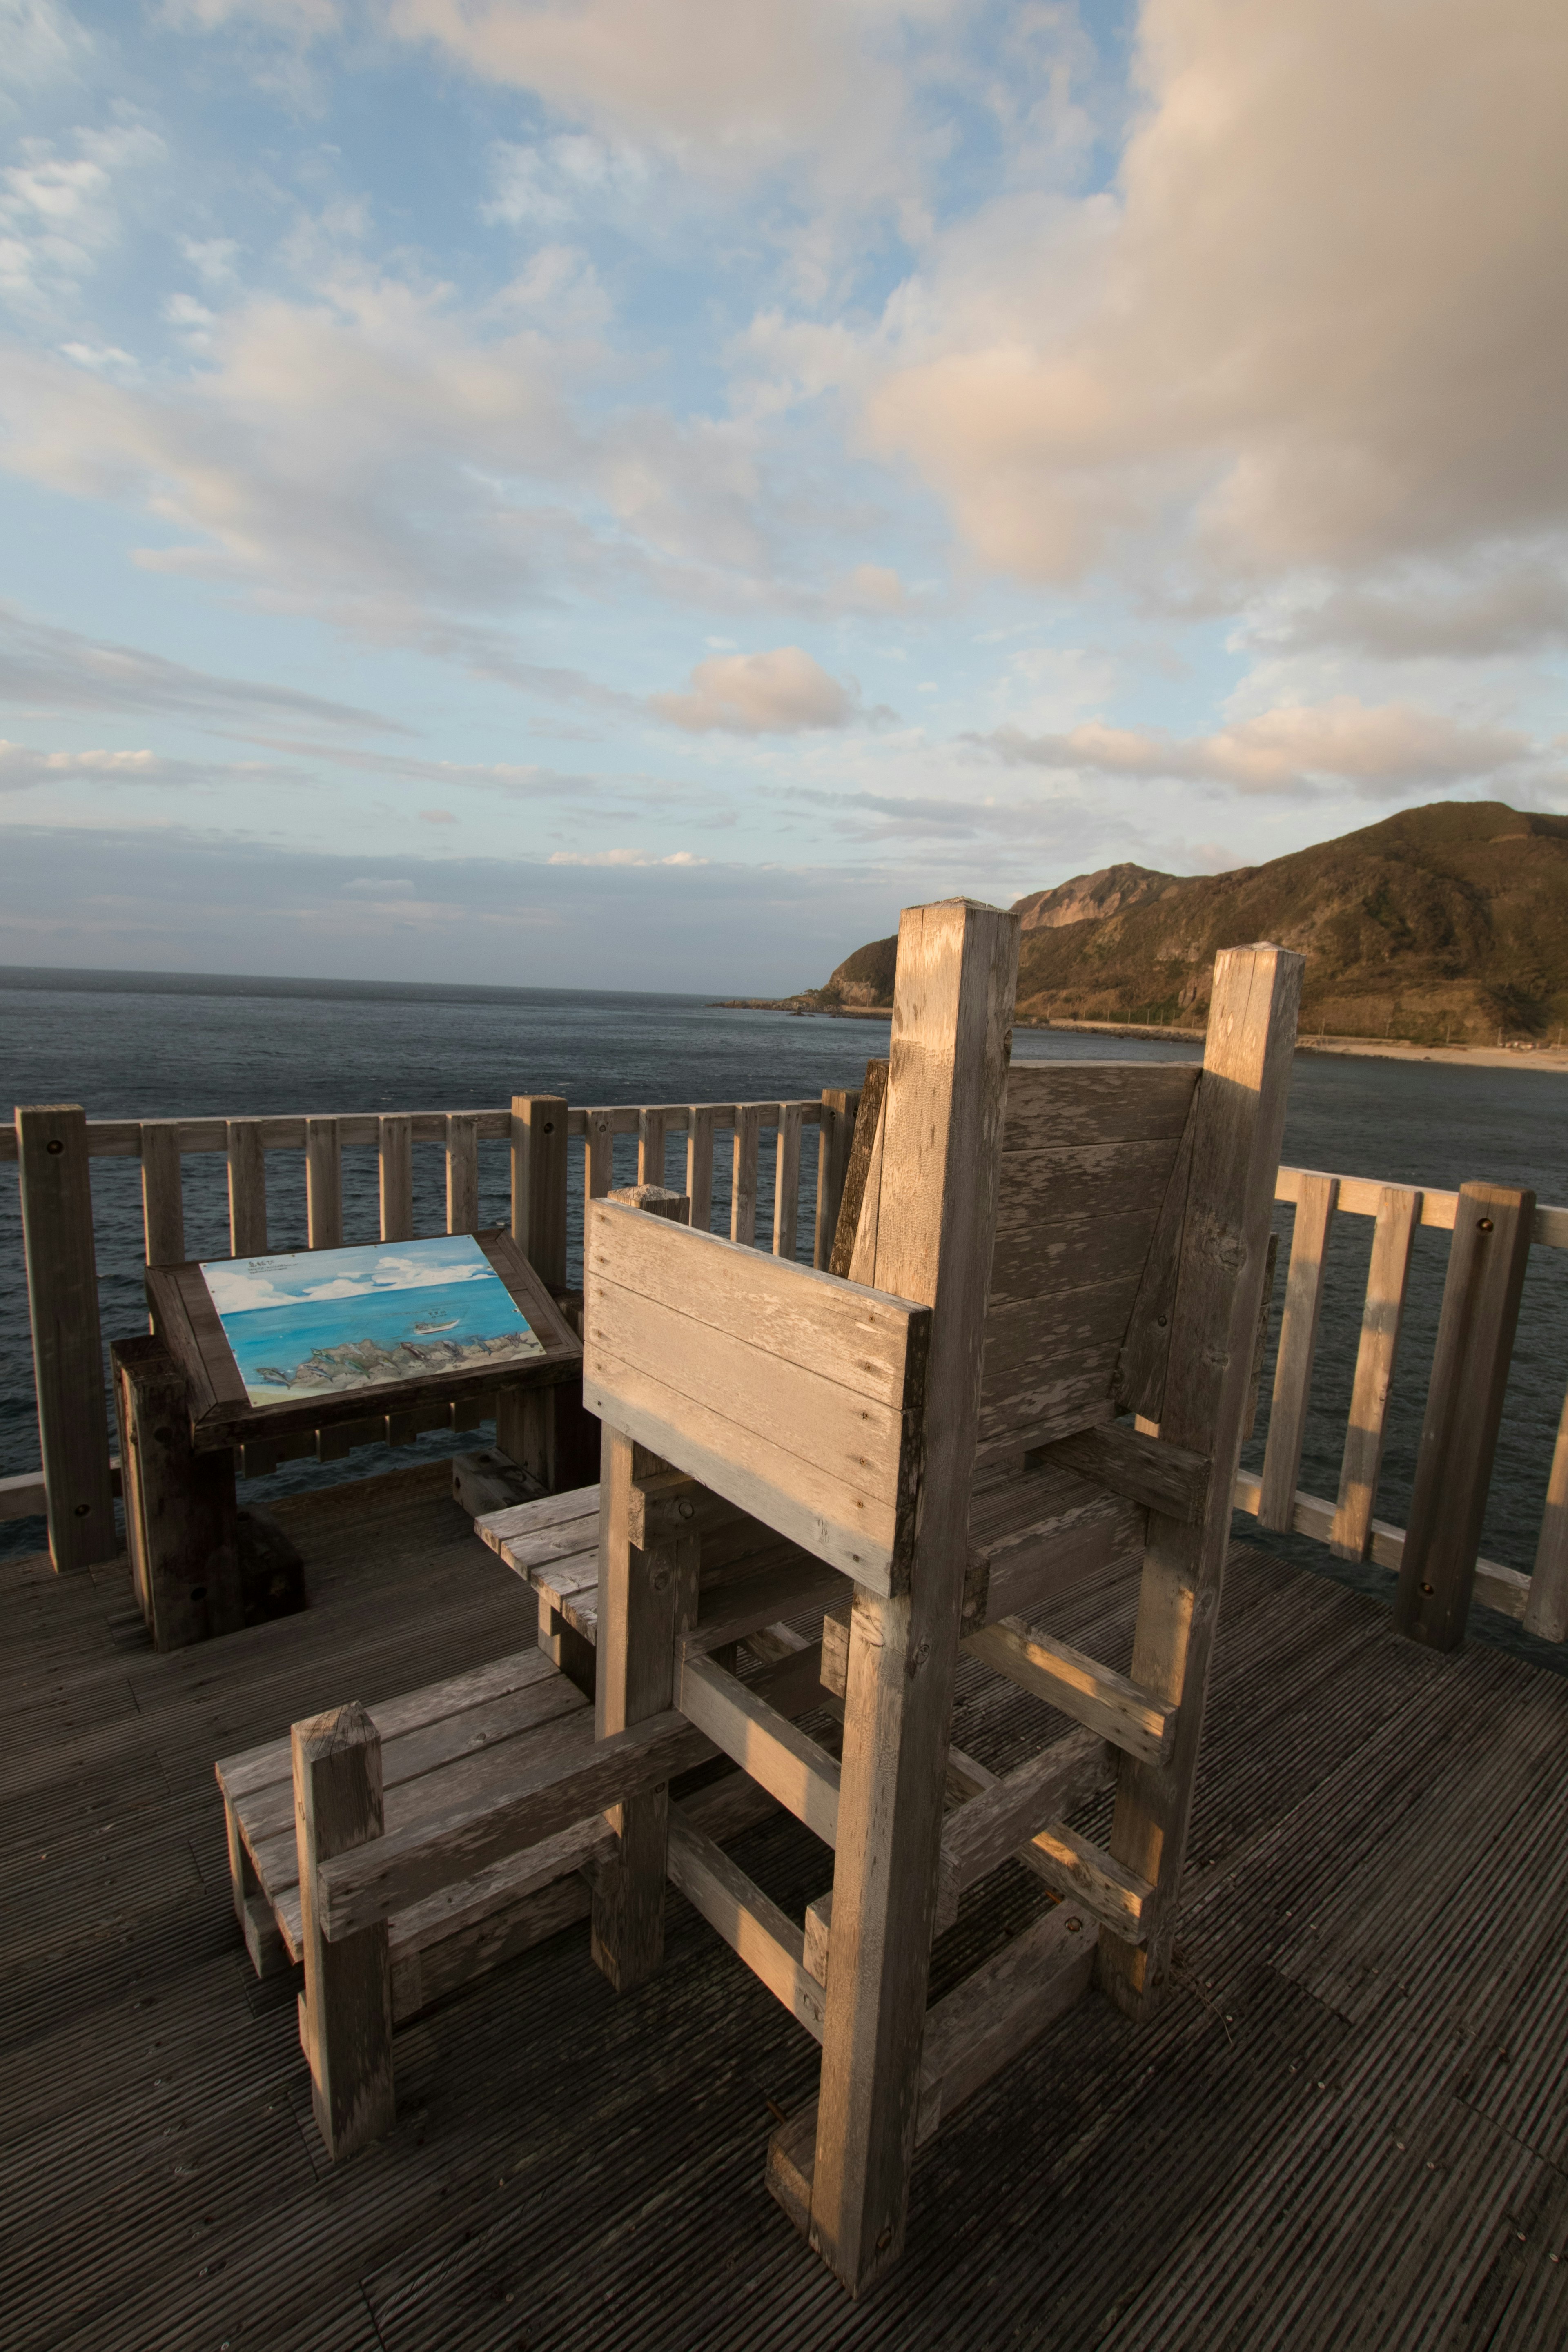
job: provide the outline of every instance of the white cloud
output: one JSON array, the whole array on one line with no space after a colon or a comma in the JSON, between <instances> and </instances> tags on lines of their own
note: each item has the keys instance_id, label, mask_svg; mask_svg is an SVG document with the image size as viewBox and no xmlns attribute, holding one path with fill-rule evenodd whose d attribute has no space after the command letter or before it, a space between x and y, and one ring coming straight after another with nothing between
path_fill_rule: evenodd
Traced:
<instances>
[{"instance_id":1,"label":"white cloud","mask_svg":"<svg viewBox=\"0 0 1568 2352\"><path fill-rule=\"evenodd\" d=\"M62 751L46 751L0 738L0 794L77 781L109 786L181 787L226 782L252 790L260 783L296 780L292 772L257 761L206 763L163 756L147 749Z\"/></svg>"},{"instance_id":2,"label":"white cloud","mask_svg":"<svg viewBox=\"0 0 1568 2352\"><path fill-rule=\"evenodd\" d=\"M660 856L645 850L626 848L614 848L592 853L557 852L552 854L548 862L552 866L596 867L695 867L707 866L710 861L687 850Z\"/></svg>"},{"instance_id":3,"label":"white cloud","mask_svg":"<svg viewBox=\"0 0 1568 2352\"><path fill-rule=\"evenodd\" d=\"M283 687L205 672L127 646L97 640L32 616L15 604L0 602L0 700L52 710L156 711L232 727L259 720L404 733L402 727L371 711Z\"/></svg>"},{"instance_id":4,"label":"white cloud","mask_svg":"<svg viewBox=\"0 0 1568 2352\"><path fill-rule=\"evenodd\" d=\"M1417 13L1372 0L1144 0L1138 61L1149 104L1124 152L1119 193L1071 204L1049 198L1001 197L936 240L929 262L892 301L877 343L858 354L870 434L883 452L908 457L948 502L966 541L986 564L1044 582L1071 579L1124 539L1194 512L1199 542L1220 567L1265 576L1302 563L1339 565L1465 546L1568 519L1568 436L1563 432L1563 384L1568 378L1568 142L1561 136L1568 14L1536 0L1431 0Z\"/></svg>"},{"instance_id":5,"label":"white cloud","mask_svg":"<svg viewBox=\"0 0 1568 2352\"><path fill-rule=\"evenodd\" d=\"M91 37L68 9L55 0L0 0L0 52L4 53L6 80L16 88L37 88L73 78L86 63L93 47ZM0 89L0 109L6 104L6 93Z\"/></svg>"},{"instance_id":6,"label":"white cloud","mask_svg":"<svg viewBox=\"0 0 1568 2352\"><path fill-rule=\"evenodd\" d=\"M1441 787L1517 770L1538 758L1537 746L1517 730L1495 725L1470 725L1397 703L1371 709L1350 696L1315 706L1277 708L1199 738L1180 740L1159 730L1119 728L1090 720L1062 733L1033 735L1007 727L976 740L1006 762L1093 777L1184 780L1228 787L1243 794L1284 795L1310 793L1324 779L1337 782L1372 797L1393 796L1416 785Z\"/></svg>"},{"instance_id":7,"label":"white cloud","mask_svg":"<svg viewBox=\"0 0 1568 2352\"><path fill-rule=\"evenodd\" d=\"M83 128L71 133L74 152L60 153L52 140L35 136L21 142L20 161L0 171L0 294L24 313L47 312L59 295L87 277L119 241L121 226L115 181L120 174L162 162L167 154L163 140L147 126L128 122L103 131Z\"/></svg>"},{"instance_id":8,"label":"white cloud","mask_svg":"<svg viewBox=\"0 0 1568 2352\"><path fill-rule=\"evenodd\" d=\"M650 697L650 709L668 723L690 731L722 730L746 734L843 728L858 715L857 693L829 675L800 646L784 646L764 653L712 656L694 666L687 691Z\"/></svg>"}]
</instances>

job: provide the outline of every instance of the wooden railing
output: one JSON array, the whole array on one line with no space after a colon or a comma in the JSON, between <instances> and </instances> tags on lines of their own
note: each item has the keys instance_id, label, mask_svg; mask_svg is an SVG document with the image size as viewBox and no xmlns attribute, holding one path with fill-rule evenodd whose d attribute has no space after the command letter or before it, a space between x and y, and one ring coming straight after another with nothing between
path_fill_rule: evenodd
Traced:
<instances>
[{"instance_id":1,"label":"wooden railing","mask_svg":"<svg viewBox=\"0 0 1568 2352\"><path fill-rule=\"evenodd\" d=\"M510 1227L543 1279L563 1290L585 1198L600 1197L618 1181L676 1181L691 1195L693 1223L712 1226L716 1149L730 1142L722 1180L731 1238L793 1258L800 1254L802 1149L805 1129L816 1129L818 1147L812 1212L812 1258L822 1265L829 1255L858 1096L830 1089L818 1100L577 1108L555 1097L518 1096L509 1108L388 1114L89 1121L77 1106L26 1110L0 1131L0 1160L18 1161L42 1467L0 1482L0 1517L47 1512L56 1567L86 1565L114 1555L113 1496L119 1485L108 1442L90 1167L98 1160L140 1161L144 1260L153 1265L186 1259L186 1159L221 1156L226 1169L230 1255L255 1257L278 1245L268 1203L268 1155L303 1154L307 1246L331 1248L344 1243L344 1152L374 1153L375 1230L351 1238L395 1241L416 1238L415 1146L436 1145L445 1155L445 1233L474 1232L479 1224L479 1145L509 1146ZM315 1444L299 1440L247 1451L246 1470L262 1468ZM770 1231L758 1242L758 1207L771 1192ZM684 1167L669 1170L670 1146L685 1136ZM573 1182L572 1146L580 1147L581 1183ZM763 1136L774 1139L764 1178Z\"/></svg>"},{"instance_id":2,"label":"wooden railing","mask_svg":"<svg viewBox=\"0 0 1568 2352\"><path fill-rule=\"evenodd\" d=\"M1262 1473L1238 1474L1234 1502L1268 1530L1307 1535L1346 1560L1369 1560L1400 1578L1399 1610L1406 1631L1457 1607L1472 1596L1551 1642L1568 1638L1568 1404L1561 1419L1531 1574L1479 1557L1480 1527L1492 1472L1526 1257L1531 1247L1568 1248L1568 1209L1535 1205L1531 1197L1480 1184L1447 1192L1282 1166L1275 1196L1295 1209ZM1331 1501L1298 1488L1332 1226L1339 1214L1372 1218L1374 1227L1337 1496ZM1423 1226L1454 1233L1425 1412L1408 1530L1373 1517L1416 1230Z\"/></svg>"},{"instance_id":3,"label":"wooden railing","mask_svg":"<svg viewBox=\"0 0 1568 2352\"><path fill-rule=\"evenodd\" d=\"M344 1240L344 1154L374 1154L375 1209L362 1181L368 1240L416 1236L415 1146L437 1146L445 1159L445 1216L432 1230L472 1232L479 1223L481 1144L508 1147L510 1227L543 1279L564 1289L584 1202L626 1181L668 1181L690 1194L693 1223L711 1230L716 1199L731 1238L791 1257L802 1253L802 1154L807 1129L818 1132L810 1233L813 1263L827 1264L858 1097L826 1090L819 1100L572 1107L557 1097L518 1096L509 1108L388 1114L90 1121L78 1109L29 1112L0 1131L0 1160L19 1160L43 1467L0 1483L0 1517L47 1510L56 1563L77 1566L112 1555L115 1474L107 1438L89 1163L100 1159L140 1161L145 1262L176 1263L186 1257L186 1160L220 1158L226 1176L228 1244L233 1255L258 1255L278 1242L268 1202L268 1155L303 1155L306 1241L313 1248ZM1512 1197L1481 1187L1449 1192L1289 1167L1279 1171L1276 1198L1295 1211L1263 1467L1238 1474L1235 1503L1268 1531L1290 1530L1400 1576L1405 1615L1473 1576L1474 1597L1551 1641L1568 1640L1568 1405L1559 1431L1531 1574L1477 1556L1518 1301L1502 1296L1531 1245L1568 1250L1568 1208L1533 1206L1511 1240L1496 1215L1467 1214L1473 1194L1483 1211ZM1445 1292L1444 1324L1460 1335L1447 1347L1439 1329L1409 1529L1373 1516L1416 1230L1458 1231ZM1331 1235L1338 1215L1372 1218L1374 1230L1337 1494L1331 1500L1299 1489ZM1485 1224L1488 1263L1479 1263L1467 1237ZM758 1209L771 1191L769 1230L758 1240Z\"/></svg>"}]
</instances>

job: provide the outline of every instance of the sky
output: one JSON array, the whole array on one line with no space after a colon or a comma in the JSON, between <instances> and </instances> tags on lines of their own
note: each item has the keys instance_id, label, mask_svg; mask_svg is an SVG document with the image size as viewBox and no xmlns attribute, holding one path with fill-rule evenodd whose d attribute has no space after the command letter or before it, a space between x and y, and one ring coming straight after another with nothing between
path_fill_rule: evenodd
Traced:
<instances>
[{"instance_id":1,"label":"sky","mask_svg":"<svg viewBox=\"0 0 1568 2352\"><path fill-rule=\"evenodd\" d=\"M1180 873L1251 865L1442 796L1568 808L1568 13L1558 0L0 0L0 963L754 992L811 985L908 905L960 892L1000 903L1122 858Z\"/></svg>"}]
</instances>

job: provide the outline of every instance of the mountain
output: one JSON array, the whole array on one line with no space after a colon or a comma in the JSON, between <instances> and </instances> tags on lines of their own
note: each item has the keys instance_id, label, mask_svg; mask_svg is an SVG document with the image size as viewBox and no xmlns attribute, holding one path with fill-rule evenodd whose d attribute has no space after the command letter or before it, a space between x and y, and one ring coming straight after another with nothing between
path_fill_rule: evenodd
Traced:
<instances>
[{"instance_id":1,"label":"mountain","mask_svg":"<svg viewBox=\"0 0 1568 2352\"><path fill-rule=\"evenodd\" d=\"M1494 1041L1499 1030L1535 1036L1568 1024L1568 817L1519 812L1500 802L1440 802L1259 866L1210 877L1165 877L1124 865L1025 898L1018 1007L1024 1018L1160 1021L1202 1025L1214 957L1219 948L1270 939L1307 956L1301 1029L1352 1035L1394 1035L1421 1042ZM848 1003L890 1003L896 941L864 946L837 968L823 996ZM1104 908L1063 919L1063 908Z\"/></svg>"},{"instance_id":2,"label":"mountain","mask_svg":"<svg viewBox=\"0 0 1568 2352\"><path fill-rule=\"evenodd\" d=\"M1016 902L1014 910L1020 914L1022 932L1063 927L1088 920L1103 919L1136 906L1170 898L1191 886L1197 877L1173 876L1124 862L1068 881L1051 889L1036 892Z\"/></svg>"}]
</instances>

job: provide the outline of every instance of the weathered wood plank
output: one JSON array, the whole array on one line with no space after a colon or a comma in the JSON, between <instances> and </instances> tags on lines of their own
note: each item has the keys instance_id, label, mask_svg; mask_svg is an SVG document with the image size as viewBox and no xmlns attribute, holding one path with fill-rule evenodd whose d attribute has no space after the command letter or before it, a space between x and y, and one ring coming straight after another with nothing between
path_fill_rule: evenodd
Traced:
<instances>
[{"instance_id":1,"label":"weathered wood plank","mask_svg":"<svg viewBox=\"0 0 1568 2352\"><path fill-rule=\"evenodd\" d=\"M57 1573L112 1558L119 1548L115 1532L85 1114L79 1106L18 1106L16 1111L24 1244L42 1465L47 1487L49 1549Z\"/></svg>"},{"instance_id":2,"label":"weathered wood plank","mask_svg":"<svg viewBox=\"0 0 1568 2352\"><path fill-rule=\"evenodd\" d=\"M479 1229L477 1125L470 1114L452 1113L447 1120L446 1155L447 1231L449 1234L474 1234Z\"/></svg>"},{"instance_id":3,"label":"weathered wood plank","mask_svg":"<svg viewBox=\"0 0 1568 2352\"><path fill-rule=\"evenodd\" d=\"M686 1190L690 1202L690 1223L694 1228L707 1234L711 1226L715 1106L690 1106L687 1153Z\"/></svg>"},{"instance_id":4,"label":"weathered wood plank","mask_svg":"<svg viewBox=\"0 0 1568 2352\"><path fill-rule=\"evenodd\" d=\"M823 1989L805 1968L803 1931L724 1853L721 1847L675 1811L668 1823L668 1878L794 2016L819 2040L823 2034Z\"/></svg>"},{"instance_id":5,"label":"weathered wood plank","mask_svg":"<svg viewBox=\"0 0 1568 2352\"><path fill-rule=\"evenodd\" d=\"M126 1495L127 1536L135 1580L157 1649L165 1653L241 1629L244 1619L237 1538L234 1461L230 1453L197 1454L191 1446L186 1381L162 1339L144 1336L114 1343L111 1350L121 1436L121 1460L132 1466Z\"/></svg>"},{"instance_id":6,"label":"weathered wood plank","mask_svg":"<svg viewBox=\"0 0 1568 2352\"><path fill-rule=\"evenodd\" d=\"M874 1060L868 1063L865 1087L861 1089L841 1193L839 1211L828 1265L833 1276L847 1278L853 1262L874 1150L879 1134L889 1066L886 1061Z\"/></svg>"},{"instance_id":7,"label":"weathered wood plank","mask_svg":"<svg viewBox=\"0 0 1568 2352\"><path fill-rule=\"evenodd\" d=\"M1475 1566L1497 1443L1533 1223L1534 1193L1489 1184L1466 1183L1460 1190L1394 1608L1396 1630L1430 1647L1450 1650L1461 1642L1475 1583Z\"/></svg>"},{"instance_id":8,"label":"weathered wood plank","mask_svg":"<svg viewBox=\"0 0 1568 2352\"><path fill-rule=\"evenodd\" d=\"M829 1270L859 1099L859 1089L824 1089L822 1097L818 1137L818 1164L815 1222L813 1265L820 1270Z\"/></svg>"},{"instance_id":9,"label":"weathered wood plank","mask_svg":"<svg viewBox=\"0 0 1568 2352\"><path fill-rule=\"evenodd\" d=\"M332 1118L309 1118L306 1122L306 1171L308 1245L312 1249L332 1249L342 1245L342 1143L338 1121Z\"/></svg>"},{"instance_id":10,"label":"weathered wood plank","mask_svg":"<svg viewBox=\"0 0 1568 2352\"><path fill-rule=\"evenodd\" d=\"M927 2141L949 2115L1078 2002L1088 1987L1093 1970L1098 1930L1082 1914L1084 1907L1067 1901L1012 1940L930 2011L925 2024L918 2137Z\"/></svg>"},{"instance_id":11,"label":"weathered wood plank","mask_svg":"<svg viewBox=\"0 0 1568 2352\"><path fill-rule=\"evenodd\" d=\"M1303 1449L1319 1323L1326 1277L1328 1250L1338 1198L1338 1179L1329 1177L1307 1179L1297 1202L1262 1480L1259 1522L1274 1532L1289 1528Z\"/></svg>"},{"instance_id":12,"label":"weathered wood plank","mask_svg":"<svg viewBox=\"0 0 1568 2352\"><path fill-rule=\"evenodd\" d=\"M325 1864L321 1871L323 1931L333 1941L353 1935L494 1862L609 1807L663 1784L717 1752L678 1710L669 1710L596 1741L584 1708L552 1727L522 1768L487 1758L475 1759L470 1792L462 1801L418 1811L403 1828L390 1830L372 1846Z\"/></svg>"},{"instance_id":13,"label":"weathered wood plank","mask_svg":"<svg viewBox=\"0 0 1568 2352\"><path fill-rule=\"evenodd\" d=\"M879 1194L875 1282L934 1308L925 1396L925 1486L907 1584L892 1595L857 1592L851 1624L830 1970L810 2231L813 2243L850 2289L860 2292L901 2250L919 2095L931 1939L934 1922L958 1623L967 1556L968 1505L984 1341L984 1304L994 1239L1018 942L1016 917L962 901L905 911L901 919Z\"/></svg>"},{"instance_id":14,"label":"weathered wood plank","mask_svg":"<svg viewBox=\"0 0 1568 2352\"><path fill-rule=\"evenodd\" d=\"M226 1127L231 1255L235 1258L265 1255L268 1248L265 1156L261 1122L254 1119L227 1120Z\"/></svg>"},{"instance_id":15,"label":"weathered wood plank","mask_svg":"<svg viewBox=\"0 0 1568 2352\"><path fill-rule=\"evenodd\" d=\"M1178 1709L1139 1683L1103 1665L1069 1644L1016 1621L1003 1620L964 1636L964 1647L982 1662L1114 1744L1125 1753L1154 1764L1165 1762L1173 1750Z\"/></svg>"},{"instance_id":16,"label":"weathered wood plank","mask_svg":"<svg viewBox=\"0 0 1568 2352\"><path fill-rule=\"evenodd\" d=\"M185 1256L178 1121L163 1119L142 1122L140 1128L145 1263L154 1265L180 1263Z\"/></svg>"},{"instance_id":17,"label":"weathered wood plank","mask_svg":"<svg viewBox=\"0 0 1568 2352\"><path fill-rule=\"evenodd\" d=\"M1044 1450L1046 1458L1094 1481L1128 1501L1194 1525L1200 1524L1206 1502L1212 1465L1200 1455L1116 1423L1107 1423L1054 1442Z\"/></svg>"},{"instance_id":18,"label":"weathered wood plank","mask_svg":"<svg viewBox=\"0 0 1568 2352\"><path fill-rule=\"evenodd\" d=\"M326 1941L318 1893L322 1867L380 1842L383 1818L379 1738L364 1710L352 1704L296 1724L291 1731L305 1976L303 2008L315 2119L331 2158L340 2161L391 2129L395 2113L392 2041L392 2000L387 1928L374 1921L350 1940L332 1946Z\"/></svg>"},{"instance_id":19,"label":"weathered wood plank","mask_svg":"<svg viewBox=\"0 0 1568 2352\"><path fill-rule=\"evenodd\" d=\"M1110 1848L1113 1859L1153 1887L1146 1940L1137 1946L1108 1932L1100 1945L1100 1981L1129 2013L1142 2016L1167 1974L1197 1768L1208 1673L1230 1538L1231 1500L1244 1421L1294 1044L1302 971L1301 958L1268 945L1227 950L1216 957L1202 1079L1194 1099L1191 1174L1160 1421L1161 1439L1210 1458L1214 1469L1202 1528L1151 1514L1130 1679L1177 1713L1173 1752L1160 1765L1124 1754Z\"/></svg>"},{"instance_id":20,"label":"weathered wood plank","mask_svg":"<svg viewBox=\"0 0 1568 2352\"><path fill-rule=\"evenodd\" d=\"M1116 1778L1116 1756L1100 1735L1081 1727L1068 1733L989 1785L945 1818L942 1832L937 1922L951 1925L963 1893L996 1869L1047 1824L1089 1800Z\"/></svg>"},{"instance_id":21,"label":"weathered wood plank","mask_svg":"<svg viewBox=\"0 0 1568 2352\"><path fill-rule=\"evenodd\" d=\"M1371 1256L1336 1511L1330 1537L1331 1547L1340 1558L1363 1559L1369 1547L1384 1441L1387 1416L1422 1193L1405 1186L1382 1187Z\"/></svg>"},{"instance_id":22,"label":"weathered wood plank","mask_svg":"<svg viewBox=\"0 0 1568 2352\"><path fill-rule=\"evenodd\" d=\"M776 1149L773 1255L782 1259L792 1261L797 1257L798 1204L802 1122L802 1106L796 1102L780 1105Z\"/></svg>"},{"instance_id":23,"label":"weathered wood plank","mask_svg":"<svg viewBox=\"0 0 1568 2352\"><path fill-rule=\"evenodd\" d=\"M411 1121L405 1113L378 1116L377 1128L380 1235L384 1242L405 1241L414 1238Z\"/></svg>"},{"instance_id":24,"label":"weathered wood plank","mask_svg":"<svg viewBox=\"0 0 1568 2352\"><path fill-rule=\"evenodd\" d=\"M755 1247L760 1129L766 1106L755 1102L737 1105L732 1141L732 1167L730 1240L749 1248Z\"/></svg>"},{"instance_id":25,"label":"weathered wood plank","mask_svg":"<svg viewBox=\"0 0 1568 2352\"><path fill-rule=\"evenodd\" d=\"M676 1703L691 1722L827 1845L837 1843L840 1769L832 1757L758 1693L700 1653L686 1651L680 1660L675 1685Z\"/></svg>"}]
</instances>

